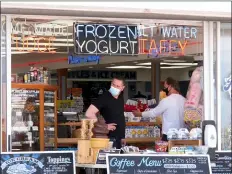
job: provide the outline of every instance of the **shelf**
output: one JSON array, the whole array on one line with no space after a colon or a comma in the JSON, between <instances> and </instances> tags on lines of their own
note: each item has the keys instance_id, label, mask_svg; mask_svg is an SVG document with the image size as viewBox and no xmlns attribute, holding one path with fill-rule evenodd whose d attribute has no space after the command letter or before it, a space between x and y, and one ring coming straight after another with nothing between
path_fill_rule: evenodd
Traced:
<instances>
[{"instance_id":1,"label":"shelf","mask_svg":"<svg viewBox=\"0 0 232 174\"><path fill-rule=\"evenodd\" d=\"M156 141L158 141L162 138L126 138L125 141L127 143L152 143ZM79 139L80 141L80 138L58 138L57 141L58 144L77 144L78 142Z\"/></svg>"},{"instance_id":2,"label":"shelf","mask_svg":"<svg viewBox=\"0 0 232 174\"><path fill-rule=\"evenodd\" d=\"M66 123L58 123L58 126L81 126L81 122L68 122Z\"/></svg>"},{"instance_id":3,"label":"shelf","mask_svg":"<svg viewBox=\"0 0 232 174\"><path fill-rule=\"evenodd\" d=\"M126 143L155 143L153 142L158 141L162 138L127 138L125 139L124 139Z\"/></svg>"},{"instance_id":4,"label":"shelf","mask_svg":"<svg viewBox=\"0 0 232 174\"><path fill-rule=\"evenodd\" d=\"M150 126L161 125L161 123L159 122L126 122L126 126Z\"/></svg>"}]
</instances>

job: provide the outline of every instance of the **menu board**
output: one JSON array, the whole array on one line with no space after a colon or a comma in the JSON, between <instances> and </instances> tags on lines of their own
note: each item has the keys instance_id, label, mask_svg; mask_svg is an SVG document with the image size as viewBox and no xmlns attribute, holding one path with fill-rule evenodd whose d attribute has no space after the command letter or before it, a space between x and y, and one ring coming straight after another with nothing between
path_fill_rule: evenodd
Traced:
<instances>
[{"instance_id":1,"label":"menu board","mask_svg":"<svg viewBox=\"0 0 232 174\"><path fill-rule=\"evenodd\" d=\"M212 161L213 165L212 163L212 173L215 174L232 174L232 152L216 152L215 155L215 161Z\"/></svg>"},{"instance_id":2,"label":"menu board","mask_svg":"<svg viewBox=\"0 0 232 174\"><path fill-rule=\"evenodd\" d=\"M180 155L158 154L121 154L119 155L107 154L107 173L110 174L166 174L212 174L211 169L209 155Z\"/></svg>"},{"instance_id":3,"label":"menu board","mask_svg":"<svg viewBox=\"0 0 232 174\"><path fill-rule=\"evenodd\" d=\"M66 151L47 151L45 152L12 152L2 153L1 156L1 162L0 173L3 174L52 174L70 174L75 173L75 157L74 152Z\"/></svg>"}]
</instances>

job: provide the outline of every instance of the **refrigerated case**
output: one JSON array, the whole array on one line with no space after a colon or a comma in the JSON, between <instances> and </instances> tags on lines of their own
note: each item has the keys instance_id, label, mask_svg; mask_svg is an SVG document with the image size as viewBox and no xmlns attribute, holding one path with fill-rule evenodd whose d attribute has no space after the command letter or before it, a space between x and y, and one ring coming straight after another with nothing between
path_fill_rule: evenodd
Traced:
<instances>
[{"instance_id":1,"label":"refrigerated case","mask_svg":"<svg viewBox=\"0 0 232 174\"><path fill-rule=\"evenodd\" d=\"M11 117L11 143L10 143L12 151L38 151L51 150L57 147L57 112L56 105L57 93L58 87L44 84L18 84L14 83L16 84L12 84L11 99L12 106Z\"/></svg>"}]
</instances>

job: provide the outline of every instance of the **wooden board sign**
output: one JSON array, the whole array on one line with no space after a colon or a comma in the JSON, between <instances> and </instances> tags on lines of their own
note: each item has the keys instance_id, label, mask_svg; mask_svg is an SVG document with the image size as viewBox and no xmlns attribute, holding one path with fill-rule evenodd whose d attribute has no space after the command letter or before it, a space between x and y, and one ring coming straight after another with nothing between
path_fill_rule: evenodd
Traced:
<instances>
[{"instance_id":1,"label":"wooden board sign","mask_svg":"<svg viewBox=\"0 0 232 174\"><path fill-rule=\"evenodd\" d=\"M232 152L215 152L215 161L212 161L212 174L232 174Z\"/></svg>"},{"instance_id":2,"label":"wooden board sign","mask_svg":"<svg viewBox=\"0 0 232 174\"><path fill-rule=\"evenodd\" d=\"M147 174L212 174L211 169L209 155L179 155L157 154L122 154L118 155L114 154L107 154L107 173L110 174Z\"/></svg>"},{"instance_id":3,"label":"wooden board sign","mask_svg":"<svg viewBox=\"0 0 232 174\"><path fill-rule=\"evenodd\" d=\"M75 168L75 157L74 152L68 151L44 151L42 152L11 152L3 153L0 155L1 159L0 172L2 174L23 174L21 173L28 174L61 174L72 174L76 173Z\"/></svg>"}]
</instances>

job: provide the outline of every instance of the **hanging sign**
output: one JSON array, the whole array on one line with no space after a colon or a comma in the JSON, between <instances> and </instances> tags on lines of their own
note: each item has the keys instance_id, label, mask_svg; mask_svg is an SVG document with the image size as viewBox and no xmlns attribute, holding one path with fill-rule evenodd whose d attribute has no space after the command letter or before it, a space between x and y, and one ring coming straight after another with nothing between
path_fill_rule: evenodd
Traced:
<instances>
[{"instance_id":1,"label":"hanging sign","mask_svg":"<svg viewBox=\"0 0 232 174\"><path fill-rule=\"evenodd\" d=\"M100 56L96 55L83 56L73 55L69 55L68 58L68 64L79 64L83 63L94 62L98 64L99 64L100 58Z\"/></svg>"},{"instance_id":2,"label":"hanging sign","mask_svg":"<svg viewBox=\"0 0 232 174\"><path fill-rule=\"evenodd\" d=\"M74 23L74 41L75 53L78 54L93 54L116 55L137 55L138 53L138 40L137 25L124 25L102 24L88 24Z\"/></svg>"},{"instance_id":3,"label":"hanging sign","mask_svg":"<svg viewBox=\"0 0 232 174\"><path fill-rule=\"evenodd\" d=\"M114 174L118 173L123 174L136 174L140 173L153 174L212 174L211 169L209 155L172 155L164 154L166 155L158 154L159 155L151 154L122 154L118 155L114 154L107 154L107 174Z\"/></svg>"},{"instance_id":4,"label":"hanging sign","mask_svg":"<svg viewBox=\"0 0 232 174\"><path fill-rule=\"evenodd\" d=\"M66 151L45 151L43 152L12 152L2 153L1 156L1 160L0 173L3 174L43 174L48 174L52 173L57 174L61 174L76 173L75 170L75 157L74 152Z\"/></svg>"}]
</instances>

